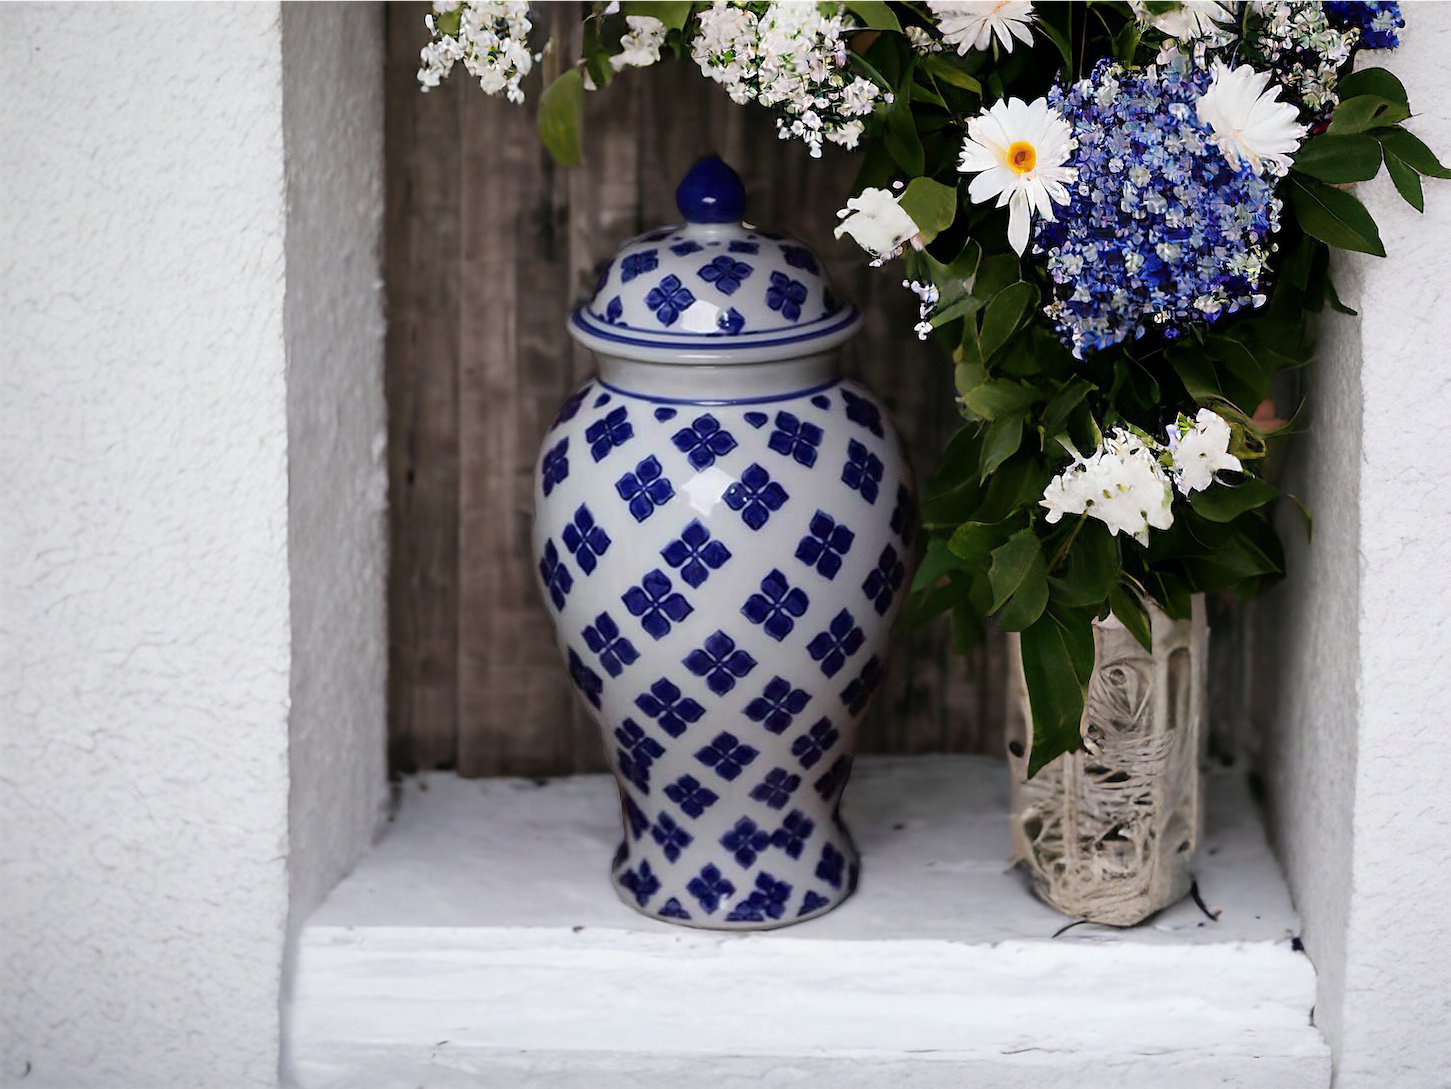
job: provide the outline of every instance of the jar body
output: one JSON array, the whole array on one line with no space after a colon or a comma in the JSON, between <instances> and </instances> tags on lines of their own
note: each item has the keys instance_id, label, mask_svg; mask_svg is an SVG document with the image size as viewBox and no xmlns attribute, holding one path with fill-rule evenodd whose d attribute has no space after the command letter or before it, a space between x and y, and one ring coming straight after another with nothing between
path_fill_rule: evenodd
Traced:
<instances>
[{"instance_id":1,"label":"jar body","mask_svg":"<svg viewBox=\"0 0 1451 1089\"><path fill-rule=\"evenodd\" d=\"M1174 620L1150 603L1153 652L1146 651L1114 617L1095 623L1095 665L1088 684L1082 728L1087 751L1064 754L1029 780L1026 775L1031 718L1017 635L1010 636L1009 761L1013 775L1012 825L1015 853L1031 875L1037 896L1068 915L1110 925L1131 926L1181 899L1191 889L1195 850L1200 836L1208 632L1201 596L1195 598L1192 620Z\"/></svg>"},{"instance_id":2,"label":"jar body","mask_svg":"<svg viewBox=\"0 0 1451 1089\"><path fill-rule=\"evenodd\" d=\"M858 384L829 378L829 368L790 360L749 369L615 366L605 361L604 373L571 396L544 440L535 480L534 552L539 578L571 679L599 725L620 793L624 833L611 873L621 899L644 914L685 925L727 929L772 928L820 915L849 896L857 879L857 852L839 814L859 721L885 665L889 633L910 576L915 497L905 459L880 405Z\"/></svg>"}]
</instances>

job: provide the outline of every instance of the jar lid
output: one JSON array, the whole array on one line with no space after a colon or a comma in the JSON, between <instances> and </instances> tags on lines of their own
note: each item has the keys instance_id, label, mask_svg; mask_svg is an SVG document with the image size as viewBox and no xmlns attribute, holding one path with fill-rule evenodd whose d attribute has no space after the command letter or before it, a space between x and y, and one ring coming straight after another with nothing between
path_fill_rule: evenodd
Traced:
<instances>
[{"instance_id":1,"label":"jar lid","mask_svg":"<svg viewBox=\"0 0 1451 1089\"><path fill-rule=\"evenodd\" d=\"M676 200L685 224L653 230L624 244L601 276L592 297L574 308L569 324L571 334L590 349L610 355L650 362L760 362L812 354L837 346L855 333L862 322L857 308L837 300L819 257L801 241L743 223L745 192L740 177L717 156L697 160L676 189Z\"/></svg>"}]
</instances>

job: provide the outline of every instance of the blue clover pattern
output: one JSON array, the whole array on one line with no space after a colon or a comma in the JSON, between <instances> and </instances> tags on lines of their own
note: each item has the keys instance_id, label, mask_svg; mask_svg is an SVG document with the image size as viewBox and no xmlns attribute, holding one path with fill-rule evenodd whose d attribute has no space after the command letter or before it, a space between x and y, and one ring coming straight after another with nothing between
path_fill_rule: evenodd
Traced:
<instances>
[{"instance_id":1,"label":"blue clover pattern","mask_svg":"<svg viewBox=\"0 0 1451 1089\"><path fill-rule=\"evenodd\" d=\"M777 879L768 873L763 872L758 875L755 888L746 899L735 906L727 917L728 920L760 922L766 919L779 919L785 914L787 902L793 889L789 883Z\"/></svg>"},{"instance_id":2,"label":"blue clover pattern","mask_svg":"<svg viewBox=\"0 0 1451 1089\"><path fill-rule=\"evenodd\" d=\"M566 480L569 472L569 466L567 453L569 440L567 436L545 452L541 464L541 484L543 492L547 496L553 491L554 487Z\"/></svg>"},{"instance_id":3,"label":"blue clover pattern","mask_svg":"<svg viewBox=\"0 0 1451 1089\"><path fill-rule=\"evenodd\" d=\"M611 324L622 324L621 320L623 315L623 304L620 296L616 295L610 301L607 305L605 313L605 320Z\"/></svg>"},{"instance_id":4,"label":"blue clover pattern","mask_svg":"<svg viewBox=\"0 0 1451 1089\"><path fill-rule=\"evenodd\" d=\"M808 731L794 740L792 744L791 752L800 762L803 768L809 769L815 766L840 738L840 733L831 723L829 719L823 718L810 727Z\"/></svg>"},{"instance_id":5,"label":"blue clover pattern","mask_svg":"<svg viewBox=\"0 0 1451 1089\"><path fill-rule=\"evenodd\" d=\"M586 646L597 655L603 667L610 676L618 677L625 667L638 659L638 651L628 639L623 636L616 622L606 613L602 612L596 617L594 622L584 628L582 633Z\"/></svg>"},{"instance_id":6,"label":"blue clover pattern","mask_svg":"<svg viewBox=\"0 0 1451 1089\"><path fill-rule=\"evenodd\" d=\"M751 818L743 817L720 839L720 843L742 867L750 867L756 859L771 843L771 834L762 829Z\"/></svg>"},{"instance_id":7,"label":"blue clover pattern","mask_svg":"<svg viewBox=\"0 0 1451 1089\"><path fill-rule=\"evenodd\" d=\"M762 581L759 592L748 597L740 612L754 624L761 625L768 636L780 643L794 630L796 620L805 614L809 606L809 597L799 588L790 586L780 569L772 569Z\"/></svg>"},{"instance_id":8,"label":"blue clover pattern","mask_svg":"<svg viewBox=\"0 0 1451 1089\"><path fill-rule=\"evenodd\" d=\"M654 249L627 255L621 263L621 281L627 283L639 276L652 271L658 267L658 253Z\"/></svg>"},{"instance_id":9,"label":"blue clover pattern","mask_svg":"<svg viewBox=\"0 0 1451 1089\"><path fill-rule=\"evenodd\" d=\"M865 635L848 610L842 609L832 620L828 629L817 634L808 645L807 649L812 659L818 662L823 673L830 678L840 671L848 658L861 648L865 640Z\"/></svg>"},{"instance_id":10,"label":"blue clover pattern","mask_svg":"<svg viewBox=\"0 0 1451 1089\"><path fill-rule=\"evenodd\" d=\"M628 421L628 409L624 406L618 406L603 417L590 424L586 429L585 438L590 445L591 456L595 462L599 462L611 453L614 448L622 445L634 436L633 425Z\"/></svg>"},{"instance_id":11,"label":"blue clover pattern","mask_svg":"<svg viewBox=\"0 0 1451 1089\"><path fill-rule=\"evenodd\" d=\"M786 319L793 321L798 320L807 297L807 289L804 284L780 272L772 272L766 295L766 301L771 310L779 311Z\"/></svg>"},{"instance_id":12,"label":"blue clover pattern","mask_svg":"<svg viewBox=\"0 0 1451 1089\"><path fill-rule=\"evenodd\" d=\"M879 558L878 564L868 575L862 587L864 593L879 615L885 615L893 602L896 592L902 585L905 578L905 565L891 545L886 545Z\"/></svg>"},{"instance_id":13,"label":"blue clover pattern","mask_svg":"<svg viewBox=\"0 0 1451 1089\"><path fill-rule=\"evenodd\" d=\"M662 813L650 830L651 835L669 861L675 862L683 851L694 841L694 837L668 813Z\"/></svg>"},{"instance_id":14,"label":"blue clover pattern","mask_svg":"<svg viewBox=\"0 0 1451 1089\"><path fill-rule=\"evenodd\" d=\"M851 548L856 536L851 529L838 523L834 518L819 509L809 523L807 535L800 538L794 556L829 580L834 579Z\"/></svg>"},{"instance_id":15,"label":"blue clover pattern","mask_svg":"<svg viewBox=\"0 0 1451 1089\"><path fill-rule=\"evenodd\" d=\"M732 555L724 543L711 537L710 531L696 518L687 525L678 539L666 545L661 554L668 565L679 570L681 579L693 588L699 588L708 578L711 571L718 570Z\"/></svg>"},{"instance_id":16,"label":"blue clover pattern","mask_svg":"<svg viewBox=\"0 0 1451 1089\"><path fill-rule=\"evenodd\" d=\"M656 918L726 929L784 925L832 909L855 885L856 851L837 812L850 771L853 726L881 685L889 624L902 605L911 565L915 499L900 455L875 401L843 384L819 387L785 399L703 404L680 400L646 400L595 381L576 393L545 440L534 482L536 571L551 617L557 617L571 683L602 725L609 761L621 791L622 844L610 871L623 901ZM734 297L763 309L750 295L782 259L764 242L752 273ZM704 260L725 252L725 244L688 256L683 277L723 307L721 284L693 276ZM661 242L655 281L672 270L672 236ZM625 292L626 310L652 287L648 277ZM598 305L620 289L617 267Z\"/></svg>"},{"instance_id":17,"label":"blue clover pattern","mask_svg":"<svg viewBox=\"0 0 1451 1089\"><path fill-rule=\"evenodd\" d=\"M717 316L717 329L727 335L735 335L741 332L745 325L745 317L733 307L728 307Z\"/></svg>"},{"instance_id":18,"label":"blue clover pattern","mask_svg":"<svg viewBox=\"0 0 1451 1089\"><path fill-rule=\"evenodd\" d=\"M619 746L616 751L616 760L622 776L642 791L647 790L649 785L649 771L655 759L664 755L665 749L659 742L647 735L637 723L627 718L622 725L615 730L615 738Z\"/></svg>"},{"instance_id":19,"label":"blue clover pattern","mask_svg":"<svg viewBox=\"0 0 1451 1089\"><path fill-rule=\"evenodd\" d=\"M749 653L737 648L736 641L718 629L704 641L704 645L691 651L682 662L693 674L704 679L708 688L719 697L733 689L738 680L750 673L758 663Z\"/></svg>"},{"instance_id":20,"label":"blue clover pattern","mask_svg":"<svg viewBox=\"0 0 1451 1089\"><path fill-rule=\"evenodd\" d=\"M728 732L722 732L694 755L697 760L711 769L724 780L733 781L759 756L759 750L741 741Z\"/></svg>"},{"instance_id":21,"label":"blue clover pattern","mask_svg":"<svg viewBox=\"0 0 1451 1089\"><path fill-rule=\"evenodd\" d=\"M611 540L602 528L598 526L587 505L581 504L577 509L570 523L564 527L561 536L566 548L572 553L579 568L587 576L595 570L599 561L611 544Z\"/></svg>"},{"instance_id":22,"label":"blue clover pattern","mask_svg":"<svg viewBox=\"0 0 1451 1089\"><path fill-rule=\"evenodd\" d=\"M772 513L780 510L789 499L789 495L779 483L771 479L770 474L758 464L754 463L743 472L741 479L728 487L722 497L727 506L740 513L742 520L752 530L759 531L768 521Z\"/></svg>"},{"instance_id":23,"label":"blue clover pattern","mask_svg":"<svg viewBox=\"0 0 1451 1089\"><path fill-rule=\"evenodd\" d=\"M544 552L539 564L539 573L547 595L556 610L563 610L567 596L573 585L573 578L569 570L561 561L557 547L552 539L546 542Z\"/></svg>"},{"instance_id":24,"label":"blue clover pattern","mask_svg":"<svg viewBox=\"0 0 1451 1089\"><path fill-rule=\"evenodd\" d=\"M800 269L814 275L819 272L818 264L813 253L805 247L788 244L781 244L781 251L786 263L792 267Z\"/></svg>"},{"instance_id":25,"label":"blue clover pattern","mask_svg":"<svg viewBox=\"0 0 1451 1089\"><path fill-rule=\"evenodd\" d=\"M673 497L674 491L671 482L663 476L663 471L657 458L652 455L641 461L632 472L627 472L615 484L617 493L627 504L629 512L637 522L643 522L651 516L655 510Z\"/></svg>"},{"instance_id":26,"label":"blue clover pattern","mask_svg":"<svg viewBox=\"0 0 1451 1089\"><path fill-rule=\"evenodd\" d=\"M692 253L699 252L704 248L698 242L688 239L674 244L669 247L671 252L679 256L686 256Z\"/></svg>"},{"instance_id":27,"label":"blue clover pattern","mask_svg":"<svg viewBox=\"0 0 1451 1089\"><path fill-rule=\"evenodd\" d=\"M718 290L727 295L733 294L752 273L752 266L744 262L736 260L727 255L720 255L698 270L698 276L703 280L714 285Z\"/></svg>"},{"instance_id":28,"label":"blue clover pattern","mask_svg":"<svg viewBox=\"0 0 1451 1089\"><path fill-rule=\"evenodd\" d=\"M737 447L737 440L727 431L723 430L716 417L707 413L697 417L690 425L676 432L671 439L677 450L687 455L687 459L696 470L707 468L714 464L717 458L724 456Z\"/></svg>"},{"instance_id":29,"label":"blue clover pattern","mask_svg":"<svg viewBox=\"0 0 1451 1089\"><path fill-rule=\"evenodd\" d=\"M799 810L792 810L784 820L782 825L771 834L771 845L783 851L793 859L800 857L807 841L815 830L815 822Z\"/></svg>"},{"instance_id":30,"label":"blue clover pattern","mask_svg":"<svg viewBox=\"0 0 1451 1089\"><path fill-rule=\"evenodd\" d=\"M845 388L841 392L846 409L846 415L849 420L865 428L878 438L883 436L883 424L880 409L871 401Z\"/></svg>"},{"instance_id":31,"label":"blue clover pattern","mask_svg":"<svg viewBox=\"0 0 1451 1089\"><path fill-rule=\"evenodd\" d=\"M628 589L621 598L630 614L638 618L644 630L654 639L659 640L669 634L672 624L682 622L694 609L683 595L674 591L671 579L658 569L653 569L644 576L640 585Z\"/></svg>"},{"instance_id":32,"label":"blue clover pattern","mask_svg":"<svg viewBox=\"0 0 1451 1089\"><path fill-rule=\"evenodd\" d=\"M760 248L759 243L747 241L733 240L728 245L728 252L746 254L757 254Z\"/></svg>"},{"instance_id":33,"label":"blue clover pattern","mask_svg":"<svg viewBox=\"0 0 1451 1089\"><path fill-rule=\"evenodd\" d=\"M803 466L810 467L815 464L818 454L818 449L824 436L821 428L816 424L801 421L799 417L792 413L781 411L776 414L775 428L768 442L770 449L784 456L790 457Z\"/></svg>"},{"instance_id":34,"label":"blue clover pattern","mask_svg":"<svg viewBox=\"0 0 1451 1089\"><path fill-rule=\"evenodd\" d=\"M801 777L782 768L772 768L763 780L752 789L751 797L773 809L779 810L787 804L801 783Z\"/></svg>"},{"instance_id":35,"label":"blue clover pattern","mask_svg":"<svg viewBox=\"0 0 1451 1089\"><path fill-rule=\"evenodd\" d=\"M643 713L656 721L660 728L672 737L678 737L685 732L688 726L700 720L705 712L701 704L691 697L684 696L680 688L666 678L661 678L652 684L648 692L642 693L636 697L635 704Z\"/></svg>"},{"instance_id":36,"label":"blue clover pattern","mask_svg":"<svg viewBox=\"0 0 1451 1089\"><path fill-rule=\"evenodd\" d=\"M646 295L645 304L653 312L660 323L666 326L673 325L684 311L697 301L691 291L683 285L678 277L672 274L665 277Z\"/></svg>"},{"instance_id":37,"label":"blue clover pattern","mask_svg":"<svg viewBox=\"0 0 1451 1089\"><path fill-rule=\"evenodd\" d=\"M551 429L557 428L575 417L587 397L593 390L593 384L589 383L582 387L567 399L556 415L551 424Z\"/></svg>"},{"instance_id":38,"label":"blue clover pattern","mask_svg":"<svg viewBox=\"0 0 1451 1089\"><path fill-rule=\"evenodd\" d=\"M761 724L769 732L779 735L789 728L798 714L806 707L811 697L805 690L793 687L790 682L779 676L775 676L766 685L761 695L749 702L744 710L748 718Z\"/></svg>"},{"instance_id":39,"label":"blue clover pattern","mask_svg":"<svg viewBox=\"0 0 1451 1089\"><path fill-rule=\"evenodd\" d=\"M883 461L861 443L853 440L848 443L848 459L842 470L842 481L859 493L869 503L875 503L879 490L884 471Z\"/></svg>"},{"instance_id":40,"label":"blue clover pattern","mask_svg":"<svg viewBox=\"0 0 1451 1089\"><path fill-rule=\"evenodd\" d=\"M683 812L692 818L698 818L720 799L717 794L703 785L694 777L687 773L665 788L666 796L678 805Z\"/></svg>"},{"instance_id":41,"label":"blue clover pattern","mask_svg":"<svg viewBox=\"0 0 1451 1089\"><path fill-rule=\"evenodd\" d=\"M707 914L714 914L723 899L728 898L734 894L735 887L721 872L715 865L707 865L687 884L687 890L700 904Z\"/></svg>"}]
</instances>

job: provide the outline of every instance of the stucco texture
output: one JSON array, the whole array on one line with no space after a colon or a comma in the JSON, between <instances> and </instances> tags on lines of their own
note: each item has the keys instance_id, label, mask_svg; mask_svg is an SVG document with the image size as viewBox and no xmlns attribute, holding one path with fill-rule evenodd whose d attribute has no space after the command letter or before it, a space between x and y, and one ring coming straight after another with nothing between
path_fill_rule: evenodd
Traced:
<instances>
[{"instance_id":1,"label":"stucco texture","mask_svg":"<svg viewBox=\"0 0 1451 1089\"><path fill-rule=\"evenodd\" d=\"M377 259L381 130L378 9L327 5L319 14L282 14L278 4L207 5L3 5L0 22L0 491L0 1083L60 1089L275 1086L278 1078L281 991L290 902L303 913L368 841L383 789L382 397ZM292 141L309 149L285 169ZM288 49L299 77L283 78Z\"/></svg>"},{"instance_id":2,"label":"stucco texture","mask_svg":"<svg viewBox=\"0 0 1451 1089\"><path fill-rule=\"evenodd\" d=\"M1275 627L1280 669L1265 703L1278 709L1266 750L1276 837L1320 980L1315 1018L1334 1048L1336 1089L1444 1089L1451 1050L1442 1028L1451 1021L1451 962L1446 957L1441 908L1451 897L1451 749L1444 738L1451 699L1451 495L1441 482L1446 409L1451 402L1451 313L1447 255L1451 250L1451 183L1427 180L1424 216L1404 205L1385 178L1359 188L1381 228L1387 259L1350 255L1337 263L1337 287L1360 317L1328 316L1320 324L1318 359L1309 373L1310 431L1295 452L1293 485L1315 513L1313 541L1289 525L1291 578L1260 610ZM1403 79L1418 115L1407 125L1446 158L1451 150L1444 58L1451 49L1451 5L1407 4L1404 44L1395 54L1363 54L1361 64L1389 66Z\"/></svg>"}]
</instances>

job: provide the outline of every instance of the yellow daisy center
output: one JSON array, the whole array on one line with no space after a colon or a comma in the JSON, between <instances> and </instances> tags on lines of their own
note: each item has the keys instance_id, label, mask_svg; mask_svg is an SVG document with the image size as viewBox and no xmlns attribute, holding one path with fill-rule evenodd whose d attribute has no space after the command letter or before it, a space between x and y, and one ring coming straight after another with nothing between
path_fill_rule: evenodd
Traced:
<instances>
[{"instance_id":1,"label":"yellow daisy center","mask_svg":"<svg viewBox=\"0 0 1451 1089\"><path fill-rule=\"evenodd\" d=\"M1009 146L1007 154L1007 164L1011 170L1020 175L1026 174L1032 171L1036 165L1036 151L1030 143L1023 141L1016 141Z\"/></svg>"}]
</instances>

